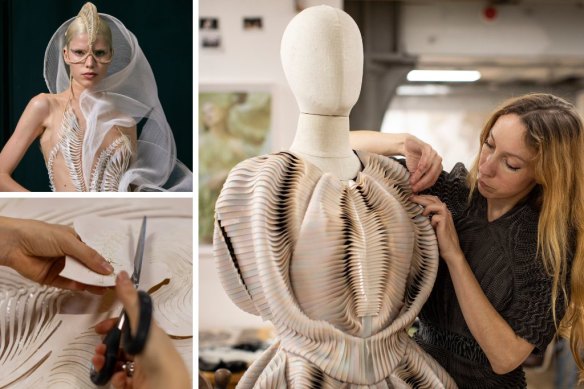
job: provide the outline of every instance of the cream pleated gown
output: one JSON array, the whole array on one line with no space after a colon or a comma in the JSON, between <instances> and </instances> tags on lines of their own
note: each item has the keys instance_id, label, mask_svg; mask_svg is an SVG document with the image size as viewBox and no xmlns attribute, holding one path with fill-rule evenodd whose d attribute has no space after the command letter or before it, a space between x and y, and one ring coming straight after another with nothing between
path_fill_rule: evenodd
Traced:
<instances>
[{"instance_id":1,"label":"cream pleated gown","mask_svg":"<svg viewBox=\"0 0 584 389\"><path fill-rule=\"evenodd\" d=\"M279 338L248 370L239 383L238 388L450 388L455 386L449 375L408 336L407 331L430 293L438 267L438 251L434 232L427 218L421 215L421 208L407 199L411 194L407 170L393 159L358 151L363 169L354 180L344 181L322 171L289 151L249 159L236 166L229 175L216 205L214 255L222 284L231 299L242 309L272 322Z\"/></svg>"}]
</instances>

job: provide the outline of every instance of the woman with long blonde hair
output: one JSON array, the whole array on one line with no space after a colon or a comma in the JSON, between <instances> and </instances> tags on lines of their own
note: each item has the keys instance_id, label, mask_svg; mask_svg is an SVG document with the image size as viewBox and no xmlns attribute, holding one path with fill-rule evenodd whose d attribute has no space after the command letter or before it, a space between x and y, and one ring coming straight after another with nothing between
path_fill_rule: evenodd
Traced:
<instances>
[{"instance_id":1,"label":"woman with long blonde hair","mask_svg":"<svg viewBox=\"0 0 584 389\"><path fill-rule=\"evenodd\" d=\"M352 134L353 147L390 155L401 154L406 156L416 189L430 188L410 199L424 207L438 238L441 261L437 279L432 293L420 315L421 326L417 336L418 344L441 364L462 388L516 388L527 387L521 365L532 352L543 353L557 332L569 338L574 359L582 371L584 367L580 352L584 335L584 131L581 118L571 103L550 94L529 94L506 101L491 115L480 135L480 152L469 172L459 163L449 173L437 171L441 159L426 144L411 136L365 132ZM418 184L421 176L424 181L423 188Z\"/></svg>"}]
</instances>

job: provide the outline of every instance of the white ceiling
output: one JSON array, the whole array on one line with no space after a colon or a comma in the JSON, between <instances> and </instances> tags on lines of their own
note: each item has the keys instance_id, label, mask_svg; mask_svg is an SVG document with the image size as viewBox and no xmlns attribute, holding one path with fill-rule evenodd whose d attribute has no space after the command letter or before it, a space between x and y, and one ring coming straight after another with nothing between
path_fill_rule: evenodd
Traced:
<instances>
[{"instance_id":1,"label":"white ceiling","mask_svg":"<svg viewBox=\"0 0 584 389\"><path fill-rule=\"evenodd\" d=\"M552 86L557 85L584 86L584 72L584 0L523 0L501 1L458 0L446 1L399 0L402 4L401 33L405 51L419 58L419 68L450 68L480 70L482 77L481 82L488 84L528 84ZM488 5L497 9L496 18L489 20L485 19L483 11Z\"/></svg>"},{"instance_id":2,"label":"white ceiling","mask_svg":"<svg viewBox=\"0 0 584 389\"><path fill-rule=\"evenodd\" d=\"M418 68L437 69L453 68L463 70L477 70L481 72L481 82L498 84L519 83L529 83L543 85L552 85L570 83L581 83L584 78L584 59L555 58L544 60L540 59L536 60L528 59L497 57L488 57L482 58L462 56L421 55Z\"/></svg>"}]
</instances>

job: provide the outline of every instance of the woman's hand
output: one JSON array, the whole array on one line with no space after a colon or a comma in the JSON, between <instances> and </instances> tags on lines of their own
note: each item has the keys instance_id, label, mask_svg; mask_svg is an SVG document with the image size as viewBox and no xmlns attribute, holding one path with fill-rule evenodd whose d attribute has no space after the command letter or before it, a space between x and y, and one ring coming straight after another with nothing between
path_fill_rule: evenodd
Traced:
<instances>
[{"instance_id":1,"label":"woman's hand","mask_svg":"<svg viewBox=\"0 0 584 389\"><path fill-rule=\"evenodd\" d=\"M431 146L412 135L403 133L383 133L375 131L350 131L350 144L353 149L364 150L369 152L387 156L404 156L406 160L406 165L411 175L410 180L413 192L419 192L432 186L438 178L442 170L442 158Z\"/></svg>"},{"instance_id":2,"label":"woman's hand","mask_svg":"<svg viewBox=\"0 0 584 389\"><path fill-rule=\"evenodd\" d=\"M172 343L171 339L163 332L153 319L148 335L145 347L138 356L126 356L128 360L133 360L135 369L132 377L128 377L125 371L119 369L112 377L111 383L115 389L174 388L178 389L191 388L190 376L185 364ZM126 272L121 272L116 279L116 295L122 303L129 317L131 332L136 333L139 317L139 310L138 293ZM105 344L100 344L95 347L95 352L92 362L98 372L105 364ZM117 319L113 318L104 321L96 325L95 329L98 334L105 335L116 323Z\"/></svg>"},{"instance_id":3,"label":"woman's hand","mask_svg":"<svg viewBox=\"0 0 584 389\"><path fill-rule=\"evenodd\" d=\"M464 255L461 249L457 233L454 224L452 216L446 205L435 196L425 195L412 195L410 200L425 207L421 215L430 217L430 222L436 233L440 255L447 264L449 265L462 258L464 261Z\"/></svg>"},{"instance_id":4,"label":"woman's hand","mask_svg":"<svg viewBox=\"0 0 584 389\"><path fill-rule=\"evenodd\" d=\"M113 270L112 266L97 252L82 242L73 228L64 225L52 224L34 220L0 217L0 264L13 268L23 276L39 283L74 290L87 290L94 293L103 293L106 289L87 285L61 277L59 274L64 267L66 255L72 256L92 270L102 274L110 274Z\"/></svg>"},{"instance_id":5,"label":"woman's hand","mask_svg":"<svg viewBox=\"0 0 584 389\"><path fill-rule=\"evenodd\" d=\"M512 328L493 306L484 293L461 249L451 214L444 203L434 196L422 195L414 195L409 198L424 207L422 214L430 217L432 227L436 232L440 255L447 265L457 299L464 317L466 324L488 359L492 369L497 374L507 374L519 366L533 350L535 346L516 334Z\"/></svg>"},{"instance_id":6,"label":"woman's hand","mask_svg":"<svg viewBox=\"0 0 584 389\"><path fill-rule=\"evenodd\" d=\"M407 135L404 141L403 154L406 160L406 165L410 174L410 183L412 187L412 191L416 193L424 190L434 185L442 171L442 158L430 145L411 135Z\"/></svg>"}]
</instances>

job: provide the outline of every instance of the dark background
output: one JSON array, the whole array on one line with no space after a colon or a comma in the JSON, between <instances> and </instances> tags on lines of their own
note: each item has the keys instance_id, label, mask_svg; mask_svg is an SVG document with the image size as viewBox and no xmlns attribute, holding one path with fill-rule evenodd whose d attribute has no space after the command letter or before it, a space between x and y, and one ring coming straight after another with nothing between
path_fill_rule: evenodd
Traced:
<instances>
[{"instance_id":1,"label":"dark background","mask_svg":"<svg viewBox=\"0 0 584 389\"><path fill-rule=\"evenodd\" d=\"M193 142L193 41L192 0L174 0L162 2L158 0L93 0L98 12L112 15L121 21L136 37L152 68L158 87L158 95L177 144L177 158L192 170L193 158L192 146ZM43 74L43 63L46 46L56 29L69 18L76 16L86 0L0 0L0 148L4 145L14 130L22 112L32 97L40 93L48 93ZM31 146L13 174L15 180L31 191L50 191L47 172L38 139Z\"/></svg>"}]
</instances>

